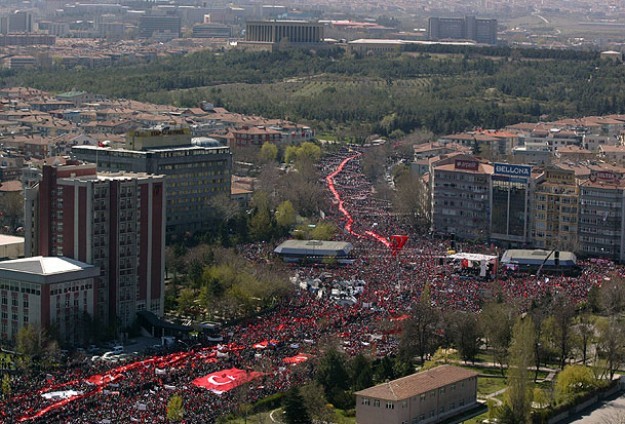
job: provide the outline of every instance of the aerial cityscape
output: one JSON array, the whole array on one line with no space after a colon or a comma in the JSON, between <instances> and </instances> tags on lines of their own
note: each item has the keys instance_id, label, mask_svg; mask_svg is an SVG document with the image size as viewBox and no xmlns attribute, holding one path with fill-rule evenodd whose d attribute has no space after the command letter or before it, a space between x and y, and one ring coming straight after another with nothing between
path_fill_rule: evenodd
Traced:
<instances>
[{"instance_id":1,"label":"aerial cityscape","mask_svg":"<svg viewBox=\"0 0 625 424\"><path fill-rule=\"evenodd\" d=\"M625 423L625 3L617 1L455 1L255 2L6 0L0 10L0 423L273 423L294 424L567 423Z\"/></svg>"}]
</instances>

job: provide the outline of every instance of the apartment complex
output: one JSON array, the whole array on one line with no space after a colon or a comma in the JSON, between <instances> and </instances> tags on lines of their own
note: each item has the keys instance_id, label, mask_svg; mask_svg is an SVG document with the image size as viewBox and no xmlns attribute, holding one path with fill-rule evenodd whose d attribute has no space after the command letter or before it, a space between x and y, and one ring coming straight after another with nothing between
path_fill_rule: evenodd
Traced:
<instances>
[{"instance_id":1,"label":"apartment complex","mask_svg":"<svg viewBox=\"0 0 625 424\"><path fill-rule=\"evenodd\" d=\"M27 248L26 255L64 256L97 266L100 270L99 281L96 287L94 315L101 322L126 327L133 323L137 311L148 310L160 316L164 311L165 190L163 176L120 172L116 173L96 173L95 165L70 165L57 167L44 165L42 181L27 191L25 205Z\"/></svg>"},{"instance_id":2,"label":"apartment complex","mask_svg":"<svg viewBox=\"0 0 625 424\"><path fill-rule=\"evenodd\" d=\"M444 365L385 383L356 392L356 423L361 424L376 424L437 423L471 409L477 405L477 373L463 368L449 365Z\"/></svg>"},{"instance_id":3,"label":"apartment complex","mask_svg":"<svg viewBox=\"0 0 625 424\"><path fill-rule=\"evenodd\" d=\"M99 277L99 268L79 261L61 257L44 257L38 256L0 262L0 294L1 304L0 337L5 340L14 339L20 329L27 325L40 325L47 328L53 326L57 329L60 341L70 343L83 339L81 332L85 330L84 315L93 316L95 299L95 292Z\"/></svg>"},{"instance_id":4,"label":"apartment complex","mask_svg":"<svg viewBox=\"0 0 625 424\"><path fill-rule=\"evenodd\" d=\"M185 234L207 229L209 222L208 212L214 199L220 195L230 196L232 156L229 147L208 147L192 145L191 134L188 128L180 126L162 126L131 131L126 136L126 144L129 148L116 148L96 146L74 146L71 153L78 159L97 164L98 170L114 172L122 171L164 175L167 188L167 213L166 232L168 237L181 237Z\"/></svg>"}]
</instances>

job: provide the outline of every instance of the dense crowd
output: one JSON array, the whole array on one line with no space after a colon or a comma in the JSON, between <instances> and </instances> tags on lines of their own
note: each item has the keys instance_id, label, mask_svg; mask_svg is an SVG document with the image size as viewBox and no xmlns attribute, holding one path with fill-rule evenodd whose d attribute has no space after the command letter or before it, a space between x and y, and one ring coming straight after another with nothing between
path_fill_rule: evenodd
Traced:
<instances>
[{"instance_id":1,"label":"dense crowd","mask_svg":"<svg viewBox=\"0 0 625 424\"><path fill-rule=\"evenodd\" d=\"M122 366L86 360L73 362L50 375L12 377L12 395L2 402L0 417L4 422L34 421L39 422L103 423L110 422L166 422L166 404L173 392L182 395L186 423L214 422L217 417L237 409L242 403L250 403L307 381L312 377L312 361L286 366L284 359L302 352L318 358L320 348L330 339L337 341L348 354L365 353L380 357L395 353L398 346L397 323L409 316L411 307L419 299L427 283L433 304L444 309L478 311L486 289L495 284L502 296L530 300L548 293L565 292L577 300L584 300L593 285L600 284L603 270L612 264L591 264L578 279L561 276L537 277L509 276L492 282L467 277L457 272L451 264L439 262L450 247L450 241L425 237L410 239L406 247L395 256L377 235L407 234L390 212L388 199L380 199L360 170L360 157L346 150L324 159L322 172L327 176L344 163L343 169L331 178L340 200L332 198L334 208L326 212L327 219L334 220L342 229L351 217L350 229L339 236L354 245L356 254L354 264L329 268L311 265L288 268L301 281L359 281L355 304L343 305L306 288L299 289L298 295L266 314L224 329L224 345L215 346L205 342L179 354L143 357ZM219 395L193 384L193 380L204 375L233 367L261 372L262 376L245 385ZM80 393L69 399L45 399L41 394L72 389ZM268 245L260 245L255 249L245 249L246 255L266 260ZM489 246L465 246L476 251L488 251ZM339 203L349 213L349 217L338 208Z\"/></svg>"}]
</instances>

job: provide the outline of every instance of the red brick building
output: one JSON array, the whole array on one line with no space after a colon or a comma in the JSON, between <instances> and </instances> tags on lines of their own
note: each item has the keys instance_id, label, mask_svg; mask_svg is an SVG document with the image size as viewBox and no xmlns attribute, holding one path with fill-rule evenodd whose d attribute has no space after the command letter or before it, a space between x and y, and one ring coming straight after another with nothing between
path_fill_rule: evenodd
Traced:
<instances>
[{"instance_id":1,"label":"red brick building","mask_svg":"<svg viewBox=\"0 0 625 424\"><path fill-rule=\"evenodd\" d=\"M25 223L26 255L63 256L98 266L101 270L99 283L96 290L95 315L101 322L116 323L123 328L130 326L134 320L137 311L148 310L162 316L164 308L165 195L163 177L141 173L96 173L95 165L69 165L60 167L44 166L42 180L33 190L38 194L26 193L26 219L32 221Z\"/></svg>"}]
</instances>

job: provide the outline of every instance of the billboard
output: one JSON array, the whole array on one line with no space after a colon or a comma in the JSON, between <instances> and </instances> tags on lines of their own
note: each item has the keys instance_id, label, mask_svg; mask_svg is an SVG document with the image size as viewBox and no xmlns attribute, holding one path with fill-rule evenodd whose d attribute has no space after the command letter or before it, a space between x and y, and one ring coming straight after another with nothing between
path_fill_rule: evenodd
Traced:
<instances>
[{"instance_id":1,"label":"billboard","mask_svg":"<svg viewBox=\"0 0 625 424\"><path fill-rule=\"evenodd\" d=\"M494 163L494 174L512 177L521 177L529 179L531 176L532 167L527 165L521 165L501 163Z\"/></svg>"},{"instance_id":2,"label":"billboard","mask_svg":"<svg viewBox=\"0 0 625 424\"><path fill-rule=\"evenodd\" d=\"M477 171L479 167L479 162L474 160L459 159L455 159L454 169Z\"/></svg>"}]
</instances>

